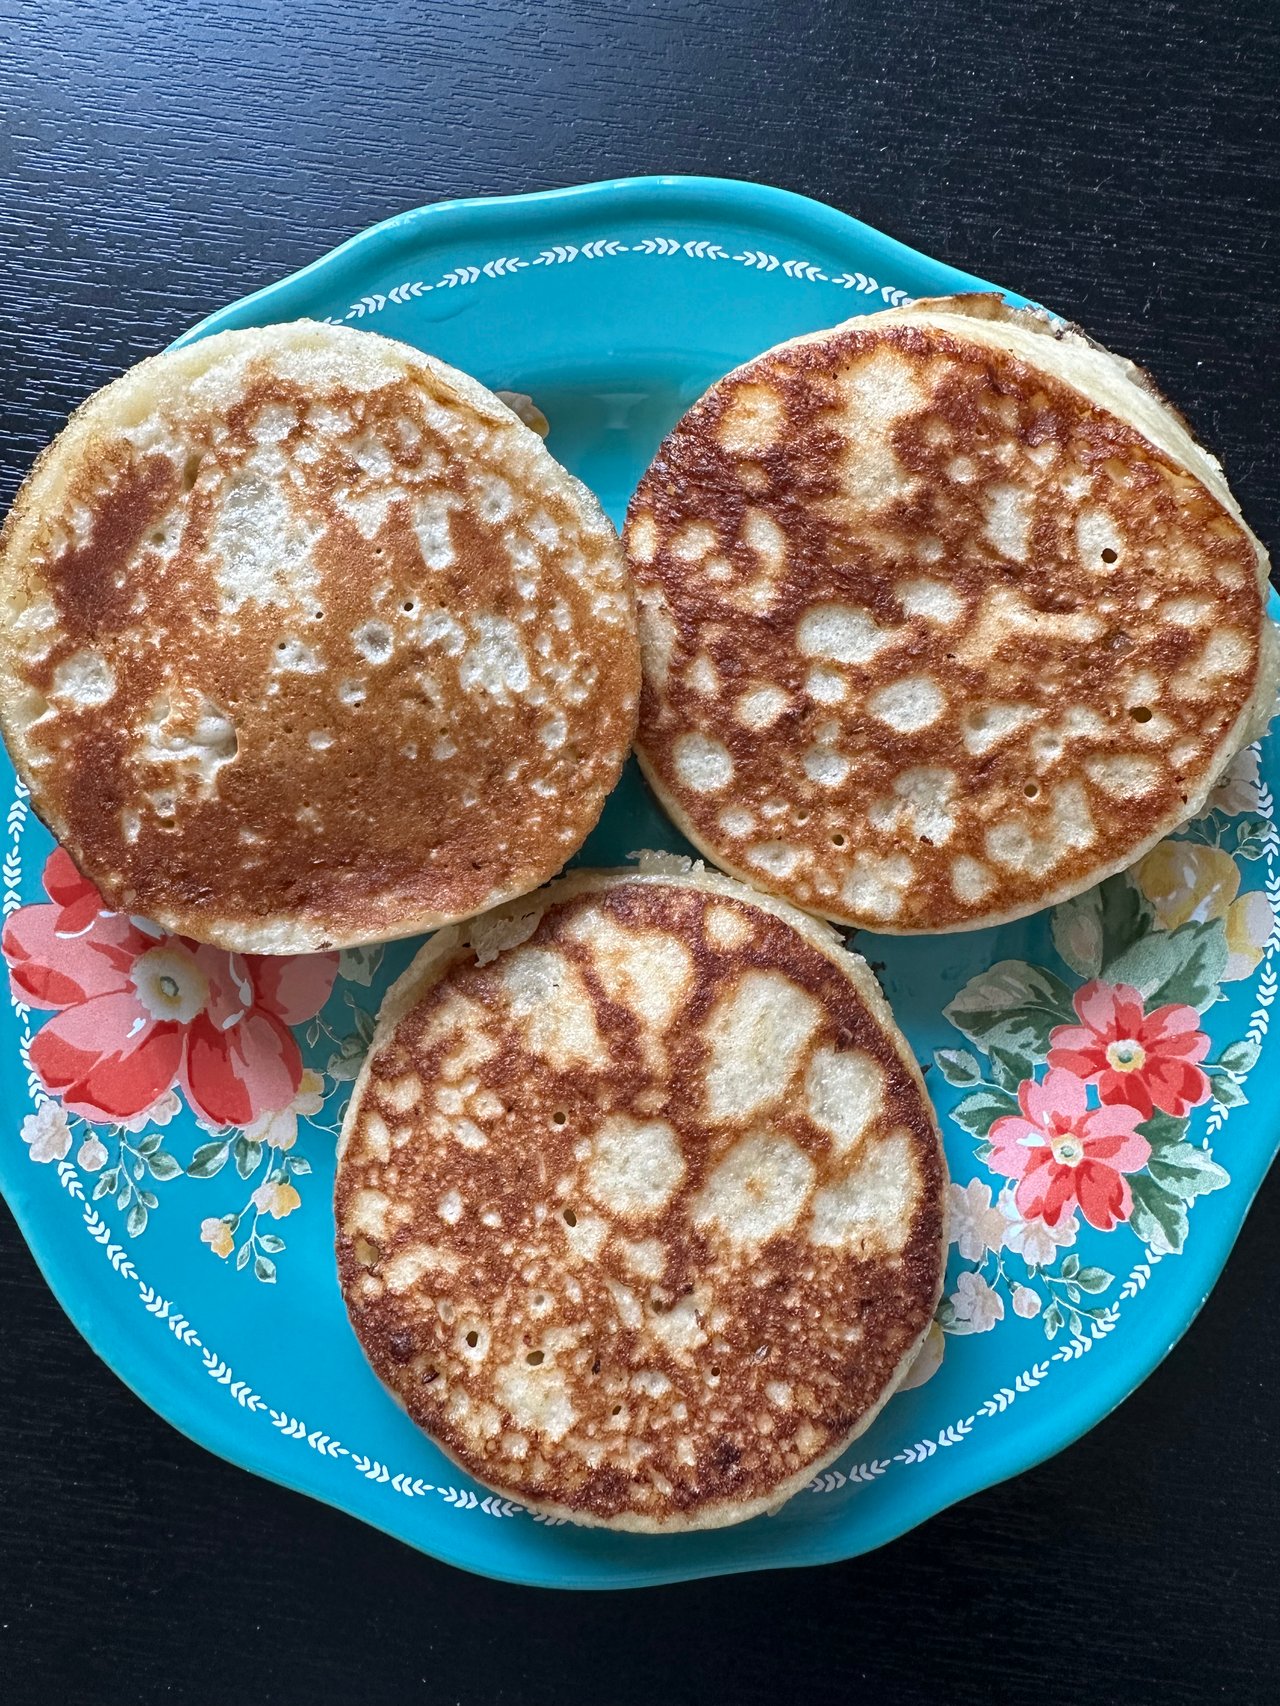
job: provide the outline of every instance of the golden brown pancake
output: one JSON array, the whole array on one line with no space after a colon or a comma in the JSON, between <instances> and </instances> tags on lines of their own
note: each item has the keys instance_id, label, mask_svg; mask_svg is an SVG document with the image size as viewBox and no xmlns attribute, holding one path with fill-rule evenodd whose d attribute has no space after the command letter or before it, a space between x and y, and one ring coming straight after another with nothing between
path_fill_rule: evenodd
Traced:
<instances>
[{"instance_id":1,"label":"golden brown pancake","mask_svg":"<svg viewBox=\"0 0 1280 1706\"><path fill-rule=\"evenodd\" d=\"M143 363L91 399L37 463L0 537L0 723L36 809L111 905L232 950L290 952L417 933L528 891L559 869L592 828L630 747L640 678L632 599L616 536L596 502L499 399L468 377L404 345L354 330L302 322L220 335Z\"/></svg>"},{"instance_id":2,"label":"golden brown pancake","mask_svg":"<svg viewBox=\"0 0 1280 1706\"><path fill-rule=\"evenodd\" d=\"M388 996L343 1128L336 1189L338 1271L353 1324L375 1371L438 1444L474 1477L535 1509L582 1523L648 1532L723 1526L779 1506L864 1430L908 1370L933 1319L945 1258L945 1162L921 1075L867 967L816 920L699 867L677 874L577 872L529 899L432 939Z\"/></svg>"},{"instance_id":3,"label":"golden brown pancake","mask_svg":"<svg viewBox=\"0 0 1280 1706\"><path fill-rule=\"evenodd\" d=\"M724 868L833 920L893 932L957 930L1021 916L1081 891L1131 862L1199 810L1229 757L1264 728L1274 701L1276 646L1265 611L1267 561L1212 460L1138 370L1045 316L976 296L935 300L853 321L770 350L716 383L667 438L631 503L624 543L637 581L645 678L637 755L663 804L689 839Z\"/></svg>"}]
</instances>

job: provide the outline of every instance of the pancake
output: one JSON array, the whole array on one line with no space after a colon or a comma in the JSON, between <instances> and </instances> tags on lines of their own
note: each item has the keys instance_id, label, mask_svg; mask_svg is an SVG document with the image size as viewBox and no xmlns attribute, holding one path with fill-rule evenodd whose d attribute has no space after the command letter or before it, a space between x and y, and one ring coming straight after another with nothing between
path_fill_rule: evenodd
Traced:
<instances>
[{"instance_id":1,"label":"pancake","mask_svg":"<svg viewBox=\"0 0 1280 1706\"><path fill-rule=\"evenodd\" d=\"M1276 640L1265 610L1268 562L1214 462L1139 370L1046 316L973 294L868 316L773 348L716 383L671 432L633 498L624 538L638 590L644 670L638 757L661 802L692 843L726 869L837 922L900 933L968 929L1020 917L1080 892L1127 865L1199 811L1230 757L1265 728L1275 695Z\"/></svg>"},{"instance_id":2,"label":"pancake","mask_svg":"<svg viewBox=\"0 0 1280 1706\"><path fill-rule=\"evenodd\" d=\"M537 1511L583 1523L651 1533L722 1526L778 1507L866 1427L909 1369L933 1320L945 1259L945 1162L921 1075L867 967L816 920L700 867L678 873L576 872L531 899L432 939L389 994L341 1133L336 1199L338 1273L354 1327L375 1371L440 1446L472 1476Z\"/></svg>"},{"instance_id":3,"label":"pancake","mask_svg":"<svg viewBox=\"0 0 1280 1706\"><path fill-rule=\"evenodd\" d=\"M0 536L0 724L36 810L111 906L232 951L296 952L419 933L531 890L559 870L592 828L631 746L640 679L632 599L616 535L594 498L549 455L538 436L478 382L402 344L351 329L304 322L221 334L144 362L89 400L35 466Z\"/></svg>"}]
</instances>

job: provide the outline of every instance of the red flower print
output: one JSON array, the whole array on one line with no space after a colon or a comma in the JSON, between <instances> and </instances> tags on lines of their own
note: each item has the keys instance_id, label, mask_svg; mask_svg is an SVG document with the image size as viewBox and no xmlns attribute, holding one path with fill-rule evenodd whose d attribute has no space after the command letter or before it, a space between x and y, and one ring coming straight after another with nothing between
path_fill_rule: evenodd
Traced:
<instances>
[{"instance_id":1,"label":"red flower print","mask_svg":"<svg viewBox=\"0 0 1280 1706\"><path fill-rule=\"evenodd\" d=\"M1088 1109L1086 1085L1078 1076L1060 1069L1050 1069L1041 1083L1029 1078L1020 1084L1018 1098L1022 1113L995 1120L989 1133L993 1149L987 1164L994 1171L1019 1180L1014 1201L1025 1220L1040 1219L1054 1227L1075 1203L1092 1226L1107 1232L1131 1215L1132 1192L1125 1174L1140 1170L1150 1157L1150 1144L1134 1129L1143 1116L1128 1104Z\"/></svg>"},{"instance_id":2,"label":"red flower print","mask_svg":"<svg viewBox=\"0 0 1280 1706\"><path fill-rule=\"evenodd\" d=\"M29 1063L48 1092L92 1122L107 1123L137 1116L178 1083L201 1122L213 1128L244 1125L292 1102L302 1077L301 1053L289 1027L311 1018L327 1000L336 974L337 955L278 957L233 954L165 933L147 922L104 910L101 896L59 848L47 861L43 881L51 903L23 906L6 920L0 942L17 999L55 1014L35 1033Z\"/></svg>"},{"instance_id":3,"label":"red flower print","mask_svg":"<svg viewBox=\"0 0 1280 1706\"><path fill-rule=\"evenodd\" d=\"M1199 1014L1189 1005L1165 1005L1146 1015L1141 994L1131 986L1094 980L1075 993L1074 1004L1081 1026L1058 1026L1051 1032L1048 1063L1096 1085L1103 1104L1129 1104L1148 1119L1156 1109L1179 1117L1206 1101L1210 1093L1209 1080L1197 1064L1209 1050L1209 1038L1199 1027Z\"/></svg>"}]
</instances>

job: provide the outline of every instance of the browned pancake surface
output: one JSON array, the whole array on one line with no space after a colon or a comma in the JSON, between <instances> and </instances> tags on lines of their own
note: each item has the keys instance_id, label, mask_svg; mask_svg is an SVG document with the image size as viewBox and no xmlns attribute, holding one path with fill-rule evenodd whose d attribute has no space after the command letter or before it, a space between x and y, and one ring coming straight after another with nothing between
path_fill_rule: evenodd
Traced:
<instances>
[{"instance_id":1,"label":"browned pancake surface","mask_svg":"<svg viewBox=\"0 0 1280 1706\"><path fill-rule=\"evenodd\" d=\"M92 402L39 466L5 533L0 643L6 734L41 814L113 904L232 947L294 948L406 934L528 890L557 870L589 831L625 757L634 725L639 653L618 542L597 505L510 413L472 382L398 344L335 328L298 326L220 337L201 371L201 345L138 370Z\"/></svg>"},{"instance_id":2,"label":"browned pancake surface","mask_svg":"<svg viewBox=\"0 0 1280 1706\"><path fill-rule=\"evenodd\" d=\"M1022 357L886 315L769 352L714 386L667 438L631 504L625 538L640 597L645 674L638 753L667 807L703 852L749 880L836 920L899 931L961 927L1032 910L1126 863L1203 799L1259 684L1262 602L1256 542L1203 484L1114 413Z\"/></svg>"},{"instance_id":3,"label":"browned pancake surface","mask_svg":"<svg viewBox=\"0 0 1280 1706\"><path fill-rule=\"evenodd\" d=\"M643 1528L714 1525L752 1514L794 1491L861 1428L905 1369L931 1319L942 1272L944 1171L935 1125L917 1073L866 969L802 919L799 929L733 883L572 877L527 941L481 966L470 949L447 953L412 995L390 998L399 1021L381 1027L345 1128L336 1199L339 1271L354 1326L377 1372L446 1451L487 1485L577 1520Z\"/></svg>"}]
</instances>

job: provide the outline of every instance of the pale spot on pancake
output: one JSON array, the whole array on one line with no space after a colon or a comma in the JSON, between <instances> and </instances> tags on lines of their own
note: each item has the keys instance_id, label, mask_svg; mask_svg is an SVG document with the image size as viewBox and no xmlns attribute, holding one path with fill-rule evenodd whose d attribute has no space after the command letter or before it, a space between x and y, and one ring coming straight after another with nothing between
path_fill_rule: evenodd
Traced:
<instances>
[{"instance_id":1,"label":"pale spot on pancake","mask_svg":"<svg viewBox=\"0 0 1280 1706\"><path fill-rule=\"evenodd\" d=\"M580 973L565 956L552 949L526 946L515 949L501 961L498 975L509 997L511 1017L522 1024L526 1047L546 1059L556 1070L567 1070L578 1063L601 1068L608 1059L597 1028L594 1005Z\"/></svg>"},{"instance_id":2,"label":"pale spot on pancake","mask_svg":"<svg viewBox=\"0 0 1280 1706\"><path fill-rule=\"evenodd\" d=\"M437 1207L437 1212L440 1218L448 1225L456 1225L460 1219L463 1211L463 1204L461 1196L457 1189L452 1188L441 1197Z\"/></svg>"},{"instance_id":3,"label":"pale spot on pancake","mask_svg":"<svg viewBox=\"0 0 1280 1706\"><path fill-rule=\"evenodd\" d=\"M780 972L751 970L714 1004L701 1029L709 1051L705 1076L706 1117L713 1122L745 1118L767 1108L782 1095L798 1067L803 1052L822 1019L819 1002Z\"/></svg>"},{"instance_id":4,"label":"pale spot on pancake","mask_svg":"<svg viewBox=\"0 0 1280 1706\"><path fill-rule=\"evenodd\" d=\"M970 457L959 455L952 458L947 465L945 472L950 480L960 484L970 484L977 479L978 469Z\"/></svg>"},{"instance_id":5,"label":"pale spot on pancake","mask_svg":"<svg viewBox=\"0 0 1280 1706\"><path fill-rule=\"evenodd\" d=\"M950 804L957 782L955 772L943 767L920 766L901 772L894 780L891 794L874 801L868 811L868 821L872 827L882 832L908 827L915 839L937 846L944 845L952 836L955 826L955 816Z\"/></svg>"},{"instance_id":6,"label":"pale spot on pancake","mask_svg":"<svg viewBox=\"0 0 1280 1706\"><path fill-rule=\"evenodd\" d=\"M832 747L819 744L808 748L804 755L803 766L806 776L812 781L826 787L836 787L844 781L851 767L850 760Z\"/></svg>"},{"instance_id":7,"label":"pale spot on pancake","mask_svg":"<svg viewBox=\"0 0 1280 1706\"><path fill-rule=\"evenodd\" d=\"M685 677L686 684L692 692L704 697L713 697L720 691L720 679L712 659L707 653L700 653L694 660L687 671Z\"/></svg>"},{"instance_id":8,"label":"pale spot on pancake","mask_svg":"<svg viewBox=\"0 0 1280 1706\"><path fill-rule=\"evenodd\" d=\"M511 486L497 474L488 473L480 476L475 482L477 513L482 521L492 526L499 525L509 517L514 507L514 496Z\"/></svg>"},{"instance_id":9,"label":"pale spot on pancake","mask_svg":"<svg viewBox=\"0 0 1280 1706\"><path fill-rule=\"evenodd\" d=\"M783 714L790 702L788 694L780 688L773 686L760 686L748 690L738 698L735 708L735 714L738 721L746 727L757 732L767 729Z\"/></svg>"},{"instance_id":10,"label":"pale spot on pancake","mask_svg":"<svg viewBox=\"0 0 1280 1706\"><path fill-rule=\"evenodd\" d=\"M727 749L720 741L701 733L691 733L679 737L673 745L672 758L677 774L682 782L694 792L718 792L728 785L734 774L733 760Z\"/></svg>"},{"instance_id":11,"label":"pale spot on pancake","mask_svg":"<svg viewBox=\"0 0 1280 1706\"><path fill-rule=\"evenodd\" d=\"M886 921L896 917L901 910L904 892L911 880L914 868L911 861L905 854L895 853L882 856L863 851L856 854L844 882L843 897L851 910L877 921Z\"/></svg>"},{"instance_id":12,"label":"pale spot on pancake","mask_svg":"<svg viewBox=\"0 0 1280 1706\"><path fill-rule=\"evenodd\" d=\"M256 412L250 427L250 437L256 442L273 442L285 439L300 424L297 410L284 403L271 403L265 405Z\"/></svg>"},{"instance_id":13,"label":"pale spot on pancake","mask_svg":"<svg viewBox=\"0 0 1280 1706\"><path fill-rule=\"evenodd\" d=\"M1087 758L1084 765L1085 772L1091 781L1105 792L1117 798L1140 797L1154 788L1160 780L1161 768L1156 759L1137 753L1116 753Z\"/></svg>"},{"instance_id":14,"label":"pale spot on pancake","mask_svg":"<svg viewBox=\"0 0 1280 1706\"><path fill-rule=\"evenodd\" d=\"M712 1172L693 1206L693 1225L715 1228L735 1246L761 1245L791 1227L805 1208L815 1181L814 1163L793 1141L778 1133L762 1131L741 1139Z\"/></svg>"},{"instance_id":15,"label":"pale spot on pancake","mask_svg":"<svg viewBox=\"0 0 1280 1706\"><path fill-rule=\"evenodd\" d=\"M1167 599L1158 611L1162 621L1174 624L1174 628L1200 628L1213 616L1213 599L1196 599L1191 596L1181 599Z\"/></svg>"},{"instance_id":16,"label":"pale spot on pancake","mask_svg":"<svg viewBox=\"0 0 1280 1706\"><path fill-rule=\"evenodd\" d=\"M866 706L868 713L900 733L909 734L918 732L936 722L945 709L945 697L933 679L926 675L904 677L890 683L870 696Z\"/></svg>"},{"instance_id":17,"label":"pale spot on pancake","mask_svg":"<svg viewBox=\"0 0 1280 1706\"><path fill-rule=\"evenodd\" d=\"M646 673L660 690L666 687L676 636L675 625L666 602L661 593L650 588L639 592L637 600L637 613L640 639Z\"/></svg>"},{"instance_id":18,"label":"pale spot on pancake","mask_svg":"<svg viewBox=\"0 0 1280 1706\"><path fill-rule=\"evenodd\" d=\"M979 861L968 855L961 855L951 864L951 882L953 891L959 901L967 905L977 904L990 893L995 883L994 874Z\"/></svg>"},{"instance_id":19,"label":"pale spot on pancake","mask_svg":"<svg viewBox=\"0 0 1280 1706\"><path fill-rule=\"evenodd\" d=\"M915 1207L922 1190L911 1133L898 1128L877 1142L865 1144L844 1180L815 1192L810 1236L812 1243L820 1247L853 1249L865 1255L899 1253L909 1239Z\"/></svg>"},{"instance_id":20,"label":"pale spot on pancake","mask_svg":"<svg viewBox=\"0 0 1280 1706\"><path fill-rule=\"evenodd\" d=\"M846 663L867 663L883 649L900 638L898 633L881 628L865 609L837 603L813 605L804 614L797 625L797 644L802 655Z\"/></svg>"},{"instance_id":21,"label":"pale spot on pancake","mask_svg":"<svg viewBox=\"0 0 1280 1706\"><path fill-rule=\"evenodd\" d=\"M516 1358L506 1365L498 1375L495 1396L519 1430L543 1435L552 1445L561 1440L577 1421L577 1413L571 1401L564 1375L552 1364L545 1361L531 1368L524 1358Z\"/></svg>"},{"instance_id":22,"label":"pale spot on pancake","mask_svg":"<svg viewBox=\"0 0 1280 1706\"><path fill-rule=\"evenodd\" d=\"M1032 494L1024 488L1008 483L999 483L989 487L986 493L986 509L985 532L988 540L1002 556L1021 562L1026 560L1032 517Z\"/></svg>"},{"instance_id":23,"label":"pale spot on pancake","mask_svg":"<svg viewBox=\"0 0 1280 1706\"><path fill-rule=\"evenodd\" d=\"M955 622L964 611L964 602L952 589L943 583L926 577L898 583L894 588L894 594L906 615L923 618L944 626Z\"/></svg>"},{"instance_id":24,"label":"pale spot on pancake","mask_svg":"<svg viewBox=\"0 0 1280 1706\"><path fill-rule=\"evenodd\" d=\"M391 1150L390 1131L385 1120L374 1110L366 1115L363 1125L364 1146L368 1154L384 1162L390 1159Z\"/></svg>"},{"instance_id":25,"label":"pale spot on pancake","mask_svg":"<svg viewBox=\"0 0 1280 1706\"><path fill-rule=\"evenodd\" d=\"M884 1069L869 1055L858 1048L840 1052L820 1048L812 1057L805 1079L805 1092L809 1117L832 1138L835 1151L839 1156L849 1151L883 1109L886 1085Z\"/></svg>"},{"instance_id":26,"label":"pale spot on pancake","mask_svg":"<svg viewBox=\"0 0 1280 1706\"><path fill-rule=\"evenodd\" d=\"M751 833L756 828L756 819L750 811L740 806L731 806L723 808L718 814L717 819L719 827L728 835L735 838L741 838Z\"/></svg>"},{"instance_id":27,"label":"pale spot on pancake","mask_svg":"<svg viewBox=\"0 0 1280 1706\"><path fill-rule=\"evenodd\" d=\"M567 725L565 717L558 713L541 725L538 730L539 740L550 751L558 751L564 744L567 737ZM454 752L442 753L436 752L436 757L452 757Z\"/></svg>"},{"instance_id":28,"label":"pale spot on pancake","mask_svg":"<svg viewBox=\"0 0 1280 1706\"><path fill-rule=\"evenodd\" d=\"M665 931L623 927L600 909L590 908L579 914L566 929L567 938L584 943L591 954L593 968L610 1000L628 1008L649 1029L659 1033L668 1027L693 988L694 964L689 950L678 937Z\"/></svg>"},{"instance_id":29,"label":"pale spot on pancake","mask_svg":"<svg viewBox=\"0 0 1280 1706\"><path fill-rule=\"evenodd\" d=\"M725 905L719 904L709 907L704 916L704 929L707 939L714 948L727 952L742 948L754 933L747 917L738 909Z\"/></svg>"},{"instance_id":30,"label":"pale spot on pancake","mask_svg":"<svg viewBox=\"0 0 1280 1706\"><path fill-rule=\"evenodd\" d=\"M275 649L275 669L289 670L296 676L319 676L324 665L315 648L291 637L279 642Z\"/></svg>"},{"instance_id":31,"label":"pale spot on pancake","mask_svg":"<svg viewBox=\"0 0 1280 1706\"><path fill-rule=\"evenodd\" d=\"M450 515L456 501L449 494L429 493L418 498L412 510L412 524L424 565L433 572L440 572L453 567L456 561L456 553L452 538Z\"/></svg>"},{"instance_id":32,"label":"pale spot on pancake","mask_svg":"<svg viewBox=\"0 0 1280 1706\"><path fill-rule=\"evenodd\" d=\"M1042 713L1029 704L995 702L975 707L964 714L962 722L962 737L966 750L979 758L996 745L1008 738Z\"/></svg>"},{"instance_id":33,"label":"pale spot on pancake","mask_svg":"<svg viewBox=\"0 0 1280 1706\"><path fill-rule=\"evenodd\" d=\"M699 562L717 546L718 538L715 528L708 523L700 521L692 521L685 524L670 538L669 549L671 554L680 560L691 563Z\"/></svg>"},{"instance_id":34,"label":"pale spot on pancake","mask_svg":"<svg viewBox=\"0 0 1280 1706\"><path fill-rule=\"evenodd\" d=\"M454 657L460 655L466 643L466 631L450 611L442 609L433 609L425 612L419 626L419 638L423 646L437 648L447 656Z\"/></svg>"},{"instance_id":35,"label":"pale spot on pancake","mask_svg":"<svg viewBox=\"0 0 1280 1706\"><path fill-rule=\"evenodd\" d=\"M842 702L848 695L848 683L839 671L823 666L817 666L810 670L805 682L805 690L809 697L819 704L836 704Z\"/></svg>"},{"instance_id":36,"label":"pale spot on pancake","mask_svg":"<svg viewBox=\"0 0 1280 1706\"><path fill-rule=\"evenodd\" d=\"M1061 863L1071 852L1086 849L1096 840L1096 830L1082 785L1074 781L1057 786L1050 797L1047 813L1013 814L987 831L985 838L986 852L994 864L1040 878Z\"/></svg>"},{"instance_id":37,"label":"pale spot on pancake","mask_svg":"<svg viewBox=\"0 0 1280 1706\"><path fill-rule=\"evenodd\" d=\"M716 435L722 448L734 455L757 455L771 447L780 432L784 416L784 405L780 396L768 386L746 384L736 389L717 426Z\"/></svg>"},{"instance_id":38,"label":"pale spot on pancake","mask_svg":"<svg viewBox=\"0 0 1280 1706\"><path fill-rule=\"evenodd\" d=\"M390 659L394 650L394 637L389 627L381 621L370 621L358 627L352 635L352 642L356 650L370 663L381 665ZM285 667L302 667L296 664Z\"/></svg>"},{"instance_id":39,"label":"pale spot on pancake","mask_svg":"<svg viewBox=\"0 0 1280 1706\"><path fill-rule=\"evenodd\" d=\"M453 1273L459 1265L457 1255L426 1244L414 1244L408 1246L383 1262L380 1267L380 1275L389 1291L395 1294L401 1294L413 1288L424 1275L434 1271Z\"/></svg>"},{"instance_id":40,"label":"pale spot on pancake","mask_svg":"<svg viewBox=\"0 0 1280 1706\"><path fill-rule=\"evenodd\" d=\"M562 1227L569 1247L573 1255L581 1261L595 1262L605 1242L608 1230L604 1221L592 1214L576 1213L573 1222L562 1219Z\"/></svg>"},{"instance_id":41,"label":"pale spot on pancake","mask_svg":"<svg viewBox=\"0 0 1280 1706\"><path fill-rule=\"evenodd\" d=\"M465 693L483 692L500 704L507 704L511 697L526 692L530 684L530 671L527 657L516 625L505 616L482 614L473 619L477 636L463 654L458 671L460 685Z\"/></svg>"},{"instance_id":42,"label":"pale spot on pancake","mask_svg":"<svg viewBox=\"0 0 1280 1706\"><path fill-rule=\"evenodd\" d=\"M311 730L308 734L308 745L317 752L322 752L328 749L333 743L333 735L325 730Z\"/></svg>"},{"instance_id":43,"label":"pale spot on pancake","mask_svg":"<svg viewBox=\"0 0 1280 1706\"><path fill-rule=\"evenodd\" d=\"M786 536L782 528L766 511L756 508L749 508L746 513L742 525L742 537L747 546L758 556L766 570L773 574L782 568L786 559Z\"/></svg>"},{"instance_id":44,"label":"pale spot on pancake","mask_svg":"<svg viewBox=\"0 0 1280 1706\"><path fill-rule=\"evenodd\" d=\"M53 673L50 695L54 700L62 700L71 706L91 708L103 705L111 699L116 689L115 675L104 656L94 650L86 649L74 653L57 666Z\"/></svg>"},{"instance_id":45,"label":"pale spot on pancake","mask_svg":"<svg viewBox=\"0 0 1280 1706\"><path fill-rule=\"evenodd\" d=\"M339 700L345 705L352 707L358 706L364 702L367 693L366 684L361 680L349 679L344 681L339 685L338 694Z\"/></svg>"},{"instance_id":46,"label":"pale spot on pancake","mask_svg":"<svg viewBox=\"0 0 1280 1706\"><path fill-rule=\"evenodd\" d=\"M376 1241L384 1240L388 1233L387 1215L391 1205L389 1197L382 1192L369 1188L360 1188L353 1194L343 1224L349 1238L362 1234Z\"/></svg>"},{"instance_id":47,"label":"pale spot on pancake","mask_svg":"<svg viewBox=\"0 0 1280 1706\"><path fill-rule=\"evenodd\" d=\"M712 1297L709 1287L701 1282L692 1291L677 1299L670 1309L651 1316L648 1325L650 1333L669 1355L685 1361L706 1343L709 1336L703 1324L712 1314Z\"/></svg>"},{"instance_id":48,"label":"pale spot on pancake","mask_svg":"<svg viewBox=\"0 0 1280 1706\"><path fill-rule=\"evenodd\" d=\"M1123 541L1112 517L1107 511L1098 509L1083 509L1076 519L1075 532L1076 549L1082 565L1088 570L1106 570L1115 564L1123 547Z\"/></svg>"},{"instance_id":49,"label":"pale spot on pancake","mask_svg":"<svg viewBox=\"0 0 1280 1706\"><path fill-rule=\"evenodd\" d=\"M238 740L235 724L222 707L197 690L177 688L159 693L148 708L145 721L146 742L140 754L151 765L174 766L181 782L191 782L202 797L207 797L215 790L218 771L237 756Z\"/></svg>"},{"instance_id":50,"label":"pale spot on pancake","mask_svg":"<svg viewBox=\"0 0 1280 1706\"><path fill-rule=\"evenodd\" d=\"M1199 656L1172 681L1173 692L1194 700L1202 699L1218 691L1223 677L1243 672L1251 667L1256 657L1256 648L1250 636L1237 629L1223 627L1215 630L1209 635Z\"/></svg>"},{"instance_id":51,"label":"pale spot on pancake","mask_svg":"<svg viewBox=\"0 0 1280 1706\"><path fill-rule=\"evenodd\" d=\"M229 482L220 493L208 546L225 609L238 610L245 602L292 605L298 597L314 591L319 579L311 552L320 530L288 502L278 483L248 473Z\"/></svg>"},{"instance_id":52,"label":"pale spot on pancake","mask_svg":"<svg viewBox=\"0 0 1280 1706\"><path fill-rule=\"evenodd\" d=\"M656 525L651 514L646 512L634 516L630 521L627 532L627 548L630 555L642 565L647 566L653 562L657 550L658 536Z\"/></svg>"},{"instance_id":53,"label":"pale spot on pancake","mask_svg":"<svg viewBox=\"0 0 1280 1706\"><path fill-rule=\"evenodd\" d=\"M765 1386L765 1395L771 1403L780 1408L788 1408L792 1404L793 1390L789 1383L780 1381L768 1381Z\"/></svg>"},{"instance_id":54,"label":"pale spot on pancake","mask_svg":"<svg viewBox=\"0 0 1280 1706\"><path fill-rule=\"evenodd\" d=\"M662 1241L656 1237L635 1241L617 1238L617 1248L628 1268L641 1279L656 1281L661 1280L666 1264L666 1253Z\"/></svg>"},{"instance_id":55,"label":"pale spot on pancake","mask_svg":"<svg viewBox=\"0 0 1280 1706\"><path fill-rule=\"evenodd\" d=\"M803 850L785 842L775 840L757 844L747 850L745 857L747 863L761 870L777 880L784 881L795 871L804 855Z\"/></svg>"},{"instance_id":56,"label":"pale spot on pancake","mask_svg":"<svg viewBox=\"0 0 1280 1706\"><path fill-rule=\"evenodd\" d=\"M652 1216L666 1205L684 1178L685 1162L673 1127L661 1119L642 1122L625 1115L614 1115L603 1123L592 1137L591 1156L586 1169L587 1186L593 1197L610 1213L627 1219Z\"/></svg>"}]
</instances>

